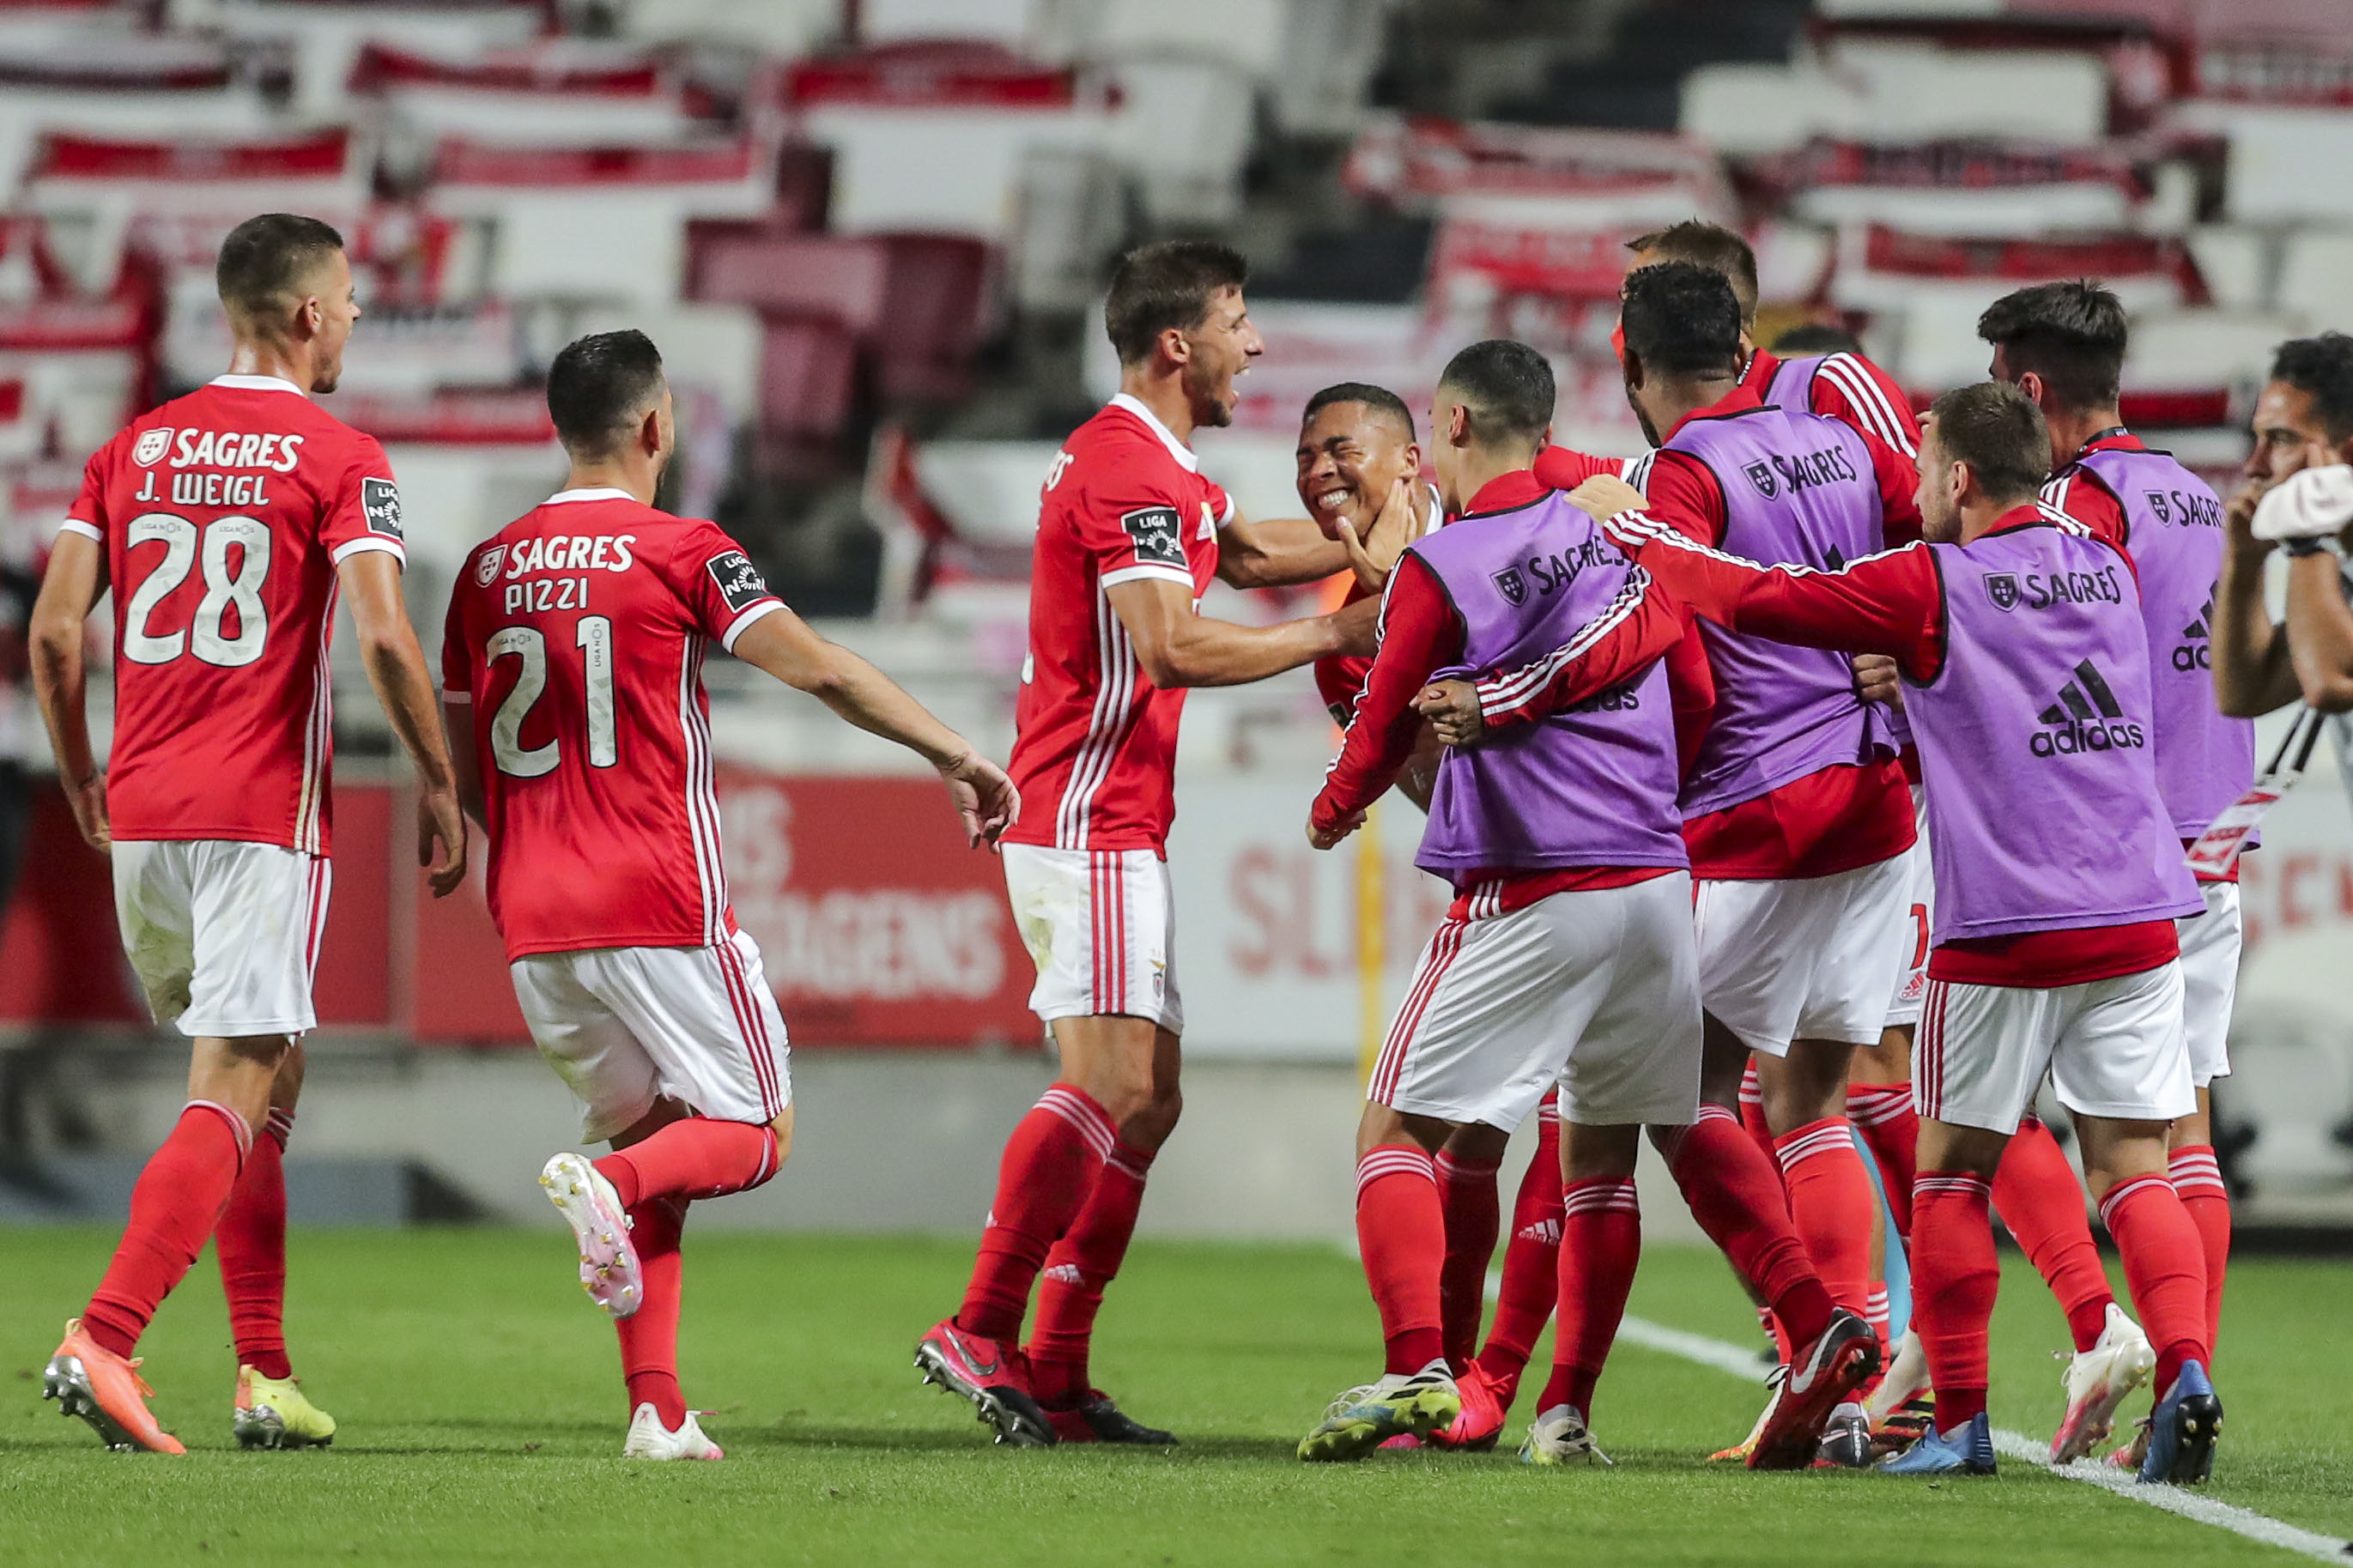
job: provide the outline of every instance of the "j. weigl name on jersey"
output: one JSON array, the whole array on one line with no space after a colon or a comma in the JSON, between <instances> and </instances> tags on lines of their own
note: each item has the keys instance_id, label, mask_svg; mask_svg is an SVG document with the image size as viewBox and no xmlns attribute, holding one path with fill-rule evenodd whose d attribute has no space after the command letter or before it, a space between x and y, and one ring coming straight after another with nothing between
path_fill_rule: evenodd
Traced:
<instances>
[{"instance_id":1,"label":"j. weigl name on jersey","mask_svg":"<svg viewBox=\"0 0 2353 1568\"><path fill-rule=\"evenodd\" d=\"M486 587L504 577L503 608L510 613L581 608L587 605L588 577L567 574L595 571L626 572L635 563L633 533L609 535L549 535L525 539L512 545L492 545L477 558L475 569L478 583Z\"/></svg>"},{"instance_id":2,"label":"j. weigl name on jersey","mask_svg":"<svg viewBox=\"0 0 2353 1568\"><path fill-rule=\"evenodd\" d=\"M158 481L158 464L166 470L171 503L183 507L229 507L259 509L271 503L267 486L269 475L291 473L297 468L305 437L289 434L158 427L142 432L133 450L133 460L146 469L137 500L163 500Z\"/></svg>"}]
</instances>

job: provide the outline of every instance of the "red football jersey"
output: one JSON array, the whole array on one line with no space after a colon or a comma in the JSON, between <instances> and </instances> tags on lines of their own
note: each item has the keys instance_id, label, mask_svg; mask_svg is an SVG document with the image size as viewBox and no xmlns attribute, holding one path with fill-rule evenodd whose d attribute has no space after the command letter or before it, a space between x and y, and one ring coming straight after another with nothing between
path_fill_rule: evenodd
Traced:
<instances>
[{"instance_id":1,"label":"red football jersey","mask_svg":"<svg viewBox=\"0 0 2353 1568\"><path fill-rule=\"evenodd\" d=\"M529 953L611 947L714 945L734 930L721 850L707 699L700 674L709 641L729 648L748 625L781 606L740 546L713 523L667 515L613 488L561 491L474 549L459 576L448 608L442 655L445 700L470 704L487 816L489 904L512 959Z\"/></svg>"},{"instance_id":2,"label":"red football jersey","mask_svg":"<svg viewBox=\"0 0 2353 1568\"><path fill-rule=\"evenodd\" d=\"M82 488L62 527L105 546L116 624L114 729L107 777L112 835L126 840L240 839L327 854L332 736L329 652L339 563L359 551L384 550L405 561L397 493L381 445L335 420L293 384L274 377L227 375L140 416L88 461Z\"/></svg>"},{"instance_id":3,"label":"red football jersey","mask_svg":"<svg viewBox=\"0 0 2353 1568\"><path fill-rule=\"evenodd\" d=\"M1008 773L1022 794L1023 811L1007 841L1075 849L1164 849L1173 814L1173 758L1185 692L1155 689L1143 670L1105 590L1121 583L1155 577L1187 585L1197 604L1217 572L1219 530L1233 515L1226 492L1200 475L1195 455L1138 401L1123 394L1073 433L1055 459L1043 489L1032 570L1029 644Z\"/></svg>"}]
</instances>

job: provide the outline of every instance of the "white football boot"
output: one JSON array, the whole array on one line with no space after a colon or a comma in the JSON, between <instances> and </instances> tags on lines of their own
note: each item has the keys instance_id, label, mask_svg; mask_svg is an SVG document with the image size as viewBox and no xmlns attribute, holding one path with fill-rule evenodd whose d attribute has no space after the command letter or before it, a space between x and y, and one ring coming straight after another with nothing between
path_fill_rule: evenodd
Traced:
<instances>
[{"instance_id":1,"label":"white football boot","mask_svg":"<svg viewBox=\"0 0 2353 1568\"><path fill-rule=\"evenodd\" d=\"M631 1222L612 1184L582 1155L565 1152L549 1159L539 1181L573 1230L577 1243L580 1282L592 1301L617 1320L635 1314L643 1300L640 1262L630 1237Z\"/></svg>"},{"instance_id":2,"label":"white football boot","mask_svg":"<svg viewBox=\"0 0 2353 1568\"><path fill-rule=\"evenodd\" d=\"M623 1452L623 1458L653 1460L717 1460L724 1458L723 1450L700 1429L696 1412L687 1411L681 1426L674 1432L664 1427L652 1403L638 1404L629 1426Z\"/></svg>"},{"instance_id":3,"label":"white football boot","mask_svg":"<svg viewBox=\"0 0 2353 1568\"><path fill-rule=\"evenodd\" d=\"M2051 1463L2059 1466L2084 1456L2111 1433L2116 1411L2127 1395L2148 1378L2158 1359L2143 1331L2112 1301L2107 1307L2103 1332L2091 1349L2073 1353L2063 1373L2062 1384L2067 1400L2063 1418L2051 1444Z\"/></svg>"},{"instance_id":4,"label":"white football boot","mask_svg":"<svg viewBox=\"0 0 2353 1568\"><path fill-rule=\"evenodd\" d=\"M1594 1442L1582 1413L1564 1404L1544 1411L1534 1421L1519 1452L1522 1464L1554 1467L1576 1464L1615 1466Z\"/></svg>"}]
</instances>

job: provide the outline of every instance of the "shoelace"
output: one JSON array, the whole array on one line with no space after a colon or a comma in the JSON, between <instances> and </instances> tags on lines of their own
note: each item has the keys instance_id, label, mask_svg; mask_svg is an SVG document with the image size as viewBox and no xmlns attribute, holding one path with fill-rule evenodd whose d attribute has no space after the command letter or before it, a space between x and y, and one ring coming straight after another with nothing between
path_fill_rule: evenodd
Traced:
<instances>
[{"instance_id":1,"label":"shoelace","mask_svg":"<svg viewBox=\"0 0 2353 1568\"><path fill-rule=\"evenodd\" d=\"M1380 1391L1378 1384L1368 1384L1347 1390L1329 1403L1324 1413L1324 1419L1328 1421L1337 1418L1350 1409L1361 1405L1369 1396Z\"/></svg>"},{"instance_id":2,"label":"shoelace","mask_svg":"<svg viewBox=\"0 0 2353 1568\"><path fill-rule=\"evenodd\" d=\"M154 1398L153 1390L145 1382L136 1370L143 1364L143 1357L127 1359L124 1363L130 1373L131 1380L142 1398Z\"/></svg>"}]
</instances>

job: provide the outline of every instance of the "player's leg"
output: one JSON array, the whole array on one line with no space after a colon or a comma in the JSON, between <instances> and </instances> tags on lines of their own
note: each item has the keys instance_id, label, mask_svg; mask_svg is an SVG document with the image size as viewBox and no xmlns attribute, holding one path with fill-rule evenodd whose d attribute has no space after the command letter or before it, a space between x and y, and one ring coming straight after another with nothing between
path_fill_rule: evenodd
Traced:
<instances>
[{"instance_id":1,"label":"player's leg","mask_svg":"<svg viewBox=\"0 0 2353 1568\"><path fill-rule=\"evenodd\" d=\"M1050 1251L1039 1279L1035 1322L1026 1352L1033 1393L1062 1440L1161 1444L1176 1441L1169 1433L1136 1423L1092 1384L1090 1366L1092 1331L1106 1289L1123 1263L1136 1222L1151 1163L1172 1132L1182 1111L1180 1036L1164 1026L1155 1036L1152 1100L1121 1124L1119 1136L1075 1222Z\"/></svg>"},{"instance_id":2,"label":"player's leg","mask_svg":"<svg viewBox=\"0 0 2353 1568\"><path fill-rule=\"evenodd\" d=\"M1867 1311L1870 1286L1870 1244L1877 1221L1877 1206L1846 1110L1848 1065L1854 1047L1842 1041L1802 1038L1791 1042L1781 1057L1760 1053L1757 1060L1766 1114L1792 1216L1822 1279L1838 1304L1860 1314Z\"/></svg>"},{"instance_id":3,"label":"player's leg","mask_svg":"<svg viewBox=\"0 0 2353 1568\"><path fill-rule=\"evenodd\" d=\"M1560 1168L1564 1192L1563 1238L1556 1262L1556 1323L1552 1372L1537 1401L1537 1414L1521 1450L1523 1462L1544 1465L1608 1460L1591 1439L1594 1393L1622 1317L1641 1253L1641 1219L1633 1174L1641 1131L1639 1123L1597 1125L1570 1122L1560 1136Z\"/></svg>"},{"instance_id":4,"label":"player's leg","mask_svg":"<svg viewBox=\"0 0 2353 1568\"><path fill-rule=\"evenodd\" d=\"M1493 1258L1501 1224L1499 1175L1509 1136L1501 1130L1479 1122L1458 1127L1436 1157L1435 1167L1446 1232L1446 1253L1440 1279L1442 1332L1449 1363L1460 1374L1476 1352L1484 1305L1486 1275Z\"/></svg>"},{"instance_id":5,"label":"player's leg","mask_svg":"<svg viewBox=\"0 0 2353 1568\"><path fill-rule=\"evenodd\" d=\"M289 1447L331 1444L337 1426L332 1417L312 1403L291 1371L284 1339L286 1204L283 1155L291 1133L307 1062L300 1040L290 1046L274 1077L266 1124L255 1138L214 1237L239 1368L232 1419L232 1432L245 1447Z\"/></svg>"},{"instance_id":6,"label":"player's leg","mask_svg":"<svg viewBox=\"0 0 2353 1568\"><path fill-rule=\"evenodd\" d=\"M102 1281L50 1362L43 1393L91 1424L111 1445L182 1452L147 1411L131 1353L164 1297L184 1278L227 1205L257 1128L266 1123L273 1081L294 1036L312 1026L307 965L313 858L271 846L205 841L117 842L111 857L119 921L129 956L157 1018L193 1037L187 1106L134 1185L128 1225Z\"/></svg>"},{"instance_id":7,"label":"player's leg","mask_svg":"<svg viewBox=\"0 0 2353 1568\"><path fill-rule=\"evenodd\" d=\"M688 1407L677 1373L677 1342L682 1305L683 1272L682 1231L691 1199L679 1193L640 1197L628 1207L631 1241L639 1260L640 1302L638 1310L616 1323L630 1416L623 1457L659 1460L723 1458L724 1451L702 1432L695 1412ZM616 1155L639 1150L670 1128L689 1124L688 1109L674 1100L663 1100L638 1123L610 1140ZM788 1142L789 1112L783 1139Z\"/></svg>"},{"instance_id":8,"label":"player's leg","mask_svg":"<svg viewBox=\"0 0 2353 1568\"><path fill-rule=\"evenodd\" d=\"M2216 1348L2232 1233L2231 1204L2212 1144L2211 1088L2214 1080L2229 1074L2228 1041L2242 937L2240 889L2236 883L2203 883L2200 889L2207 906L2206 914L2179 921L2184 992L2185 1042L2198 1100L2197 1111L2174 1122L2168 1140L2170 1176L2202 1238L2207 1273L2209 1348Z\"/></svg>"},{"instance_id":9,"label":"player's leg","mask_svg":"<svg viewBox=\"0 0 2353 1568\"><path fill-rule=\"evenodd\" d=\"M2182 1029L2182 974L2178 962L2137 974L2068 988L2078 1005L2053 1054L2052 1076L2054 1092L2074 1116L2084 1145L2086 1178L2116 1245L2134 1301L2154 1346L2157 1399L2141 1479L2196 1483L2208 1478L2222 1411L2211 1385L2203 1244L2167 1172L2167 1134L2170 1122L2190 1112L2196 1104Z\"/></svg>"},{"instance_id":10,"label":"player's leg","mask_svg":"<svg viewBox=\"0 0 2353 1568\"><path fill-rule=\"evenodd\" d=\"M1857 1049L1851 1063L1847 1100L1848 1114L1879 1168L1892 1223L1899 1238L1908 1236L1910 1220L1909 1194L1916 1165L1918 1117L1912 1102L1910 1059L1917 1015L1913 1022L1887 1025L1878 1046Z\"/></svg>"},{"instance_id":11,"label":"player's leg","mask_svg":"<svg viewBox=\"0 0 2353 1568\"><path fill-rule=\"evenodd\" d=\"M1536 1144L1515 1196L1493 1320L1475 1363L1504 1413L1511 1407L1529 1356L1557 1301L1556 1272L1564 1212L1559 1149L1560 1124L1556 1098L1548 1096L1539 1109Z\"/></svg>"}]
</instances>

